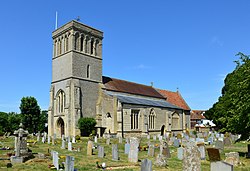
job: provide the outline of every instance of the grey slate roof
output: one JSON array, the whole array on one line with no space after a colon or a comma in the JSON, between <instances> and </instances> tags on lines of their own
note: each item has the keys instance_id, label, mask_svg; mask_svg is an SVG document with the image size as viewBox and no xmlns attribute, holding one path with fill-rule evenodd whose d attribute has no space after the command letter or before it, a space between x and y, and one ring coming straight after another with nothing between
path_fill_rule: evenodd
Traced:
<instances>
[{"instance_id":1,"label":"grey slate roof","mask_svg":"<svg viewBox=\"0 0 250 171\"><path fill-rule=\"evenodd\" d=\"M123 94L114 92L106 91L107 94L113 96L117 97L117 99L123 103L130 104L142 105L156 107L170 108L177 109L183 109L181 108L171 104L166 101L162 99L153 99L142 97L138 97Z\"/></svg>"}]
</instances>

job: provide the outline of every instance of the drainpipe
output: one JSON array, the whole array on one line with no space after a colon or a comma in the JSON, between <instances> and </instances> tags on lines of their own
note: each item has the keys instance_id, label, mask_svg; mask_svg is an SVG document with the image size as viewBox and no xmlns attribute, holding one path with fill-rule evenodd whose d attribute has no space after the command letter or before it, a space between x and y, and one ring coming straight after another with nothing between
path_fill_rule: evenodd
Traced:
<instances>
[{"instance_id":1,"label":"drainpipe","mask_svg":"<svg viewBox=\"0 0 250 171\"><path fill-rule=\"evenodd\" d=\"M122 138L124 138L124 132L123 119L123 103L121 103L121 112L122 126Z\"/></svg>"}]
</instances>

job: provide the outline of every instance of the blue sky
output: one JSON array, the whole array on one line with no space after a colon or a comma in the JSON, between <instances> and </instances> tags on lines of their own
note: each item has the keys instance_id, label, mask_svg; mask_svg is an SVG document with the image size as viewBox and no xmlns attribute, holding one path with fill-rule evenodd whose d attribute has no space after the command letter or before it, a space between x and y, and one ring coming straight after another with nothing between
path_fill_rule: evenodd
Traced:
<instances>
[{"instance_id":1,"label":"blue sky","mask_svg":"<svg viewBox=\"0 0 250 171\"><path fill-rule=\"evenodd\" d=\"M160 0L156 1L142 0L129 0L119 1L115 0L103 1L84 1L48 0L38 1L30 0L18 1L18 0L1 1L0 10L1 32L0 45L1 53L0 71L1 75L0 94L0 111L11 112L19 112L20 99L25 96L33 96L37 99L41 109L48 109L49 101L49 92L51 80L52 42L51 34L55 27L55 14L58 10L58 27L79 16L83 23L104 31L103 50L103 75L149 85L152 81L155 87L172 91L176 91L177 87L188 104L193 109L209 109L217 100L220 95L224 77L235 68L234 60L239 58L235 56L239 51L249 55L250 41L250 1L211 0L207 1L193 0L186 1L174 0Z\"/></svg>"}]
</instances>

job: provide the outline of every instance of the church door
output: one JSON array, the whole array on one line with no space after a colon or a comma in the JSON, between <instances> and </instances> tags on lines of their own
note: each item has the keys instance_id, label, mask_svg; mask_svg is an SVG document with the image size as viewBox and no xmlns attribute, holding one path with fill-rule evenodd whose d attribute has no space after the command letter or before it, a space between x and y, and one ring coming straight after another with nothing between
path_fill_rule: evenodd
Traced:
<instances>
[{"instance_id":1,"label":"church door","mask_svg":"<svg viewBox=\"0 0 250 171\"><path fill-rule=\"evenodd\" d=\"M64 122L62 118L60 117L57 122L57 125L59 129L61 137L63 136L61 135L65 135L64 126Z\"/></svg>"}]
</instances>

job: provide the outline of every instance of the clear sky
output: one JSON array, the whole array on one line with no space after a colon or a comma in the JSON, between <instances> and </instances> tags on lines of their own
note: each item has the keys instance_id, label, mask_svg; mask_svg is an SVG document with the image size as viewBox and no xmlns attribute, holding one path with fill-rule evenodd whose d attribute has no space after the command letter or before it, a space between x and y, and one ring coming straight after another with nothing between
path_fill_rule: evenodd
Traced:
<instances>
[{"instance_id":1,"label":"clear sky","mask_svg":"<svg viewBox=\"0 0 250 171\"><path fill-rule=\"evenodd\" d=\"M51 34L55 27L55 14L58 10L58 27L80 16L80 21L104 32L103 49L103 75L149 85L153 81L154 87L174 91L179 90L191 109L209 109L217 100L221 93L224 77L235 68L234 60L239 59L234 55L240 52L250 55L250 1L244 0L237 1L225 0L209 0L205 1L197 0L182 1L178 0L120 0L94 1L72 0L42 0L38 1L30 0L10 0L1 2L0 9L0 71L1 75L0 92L0 111L9 112L13 111L19 113L20 99L25 96L32 96L37 99L41 109L47 110L49 105L49 93L51 80L52 42Z\"/></svg>"}]
</instances>

